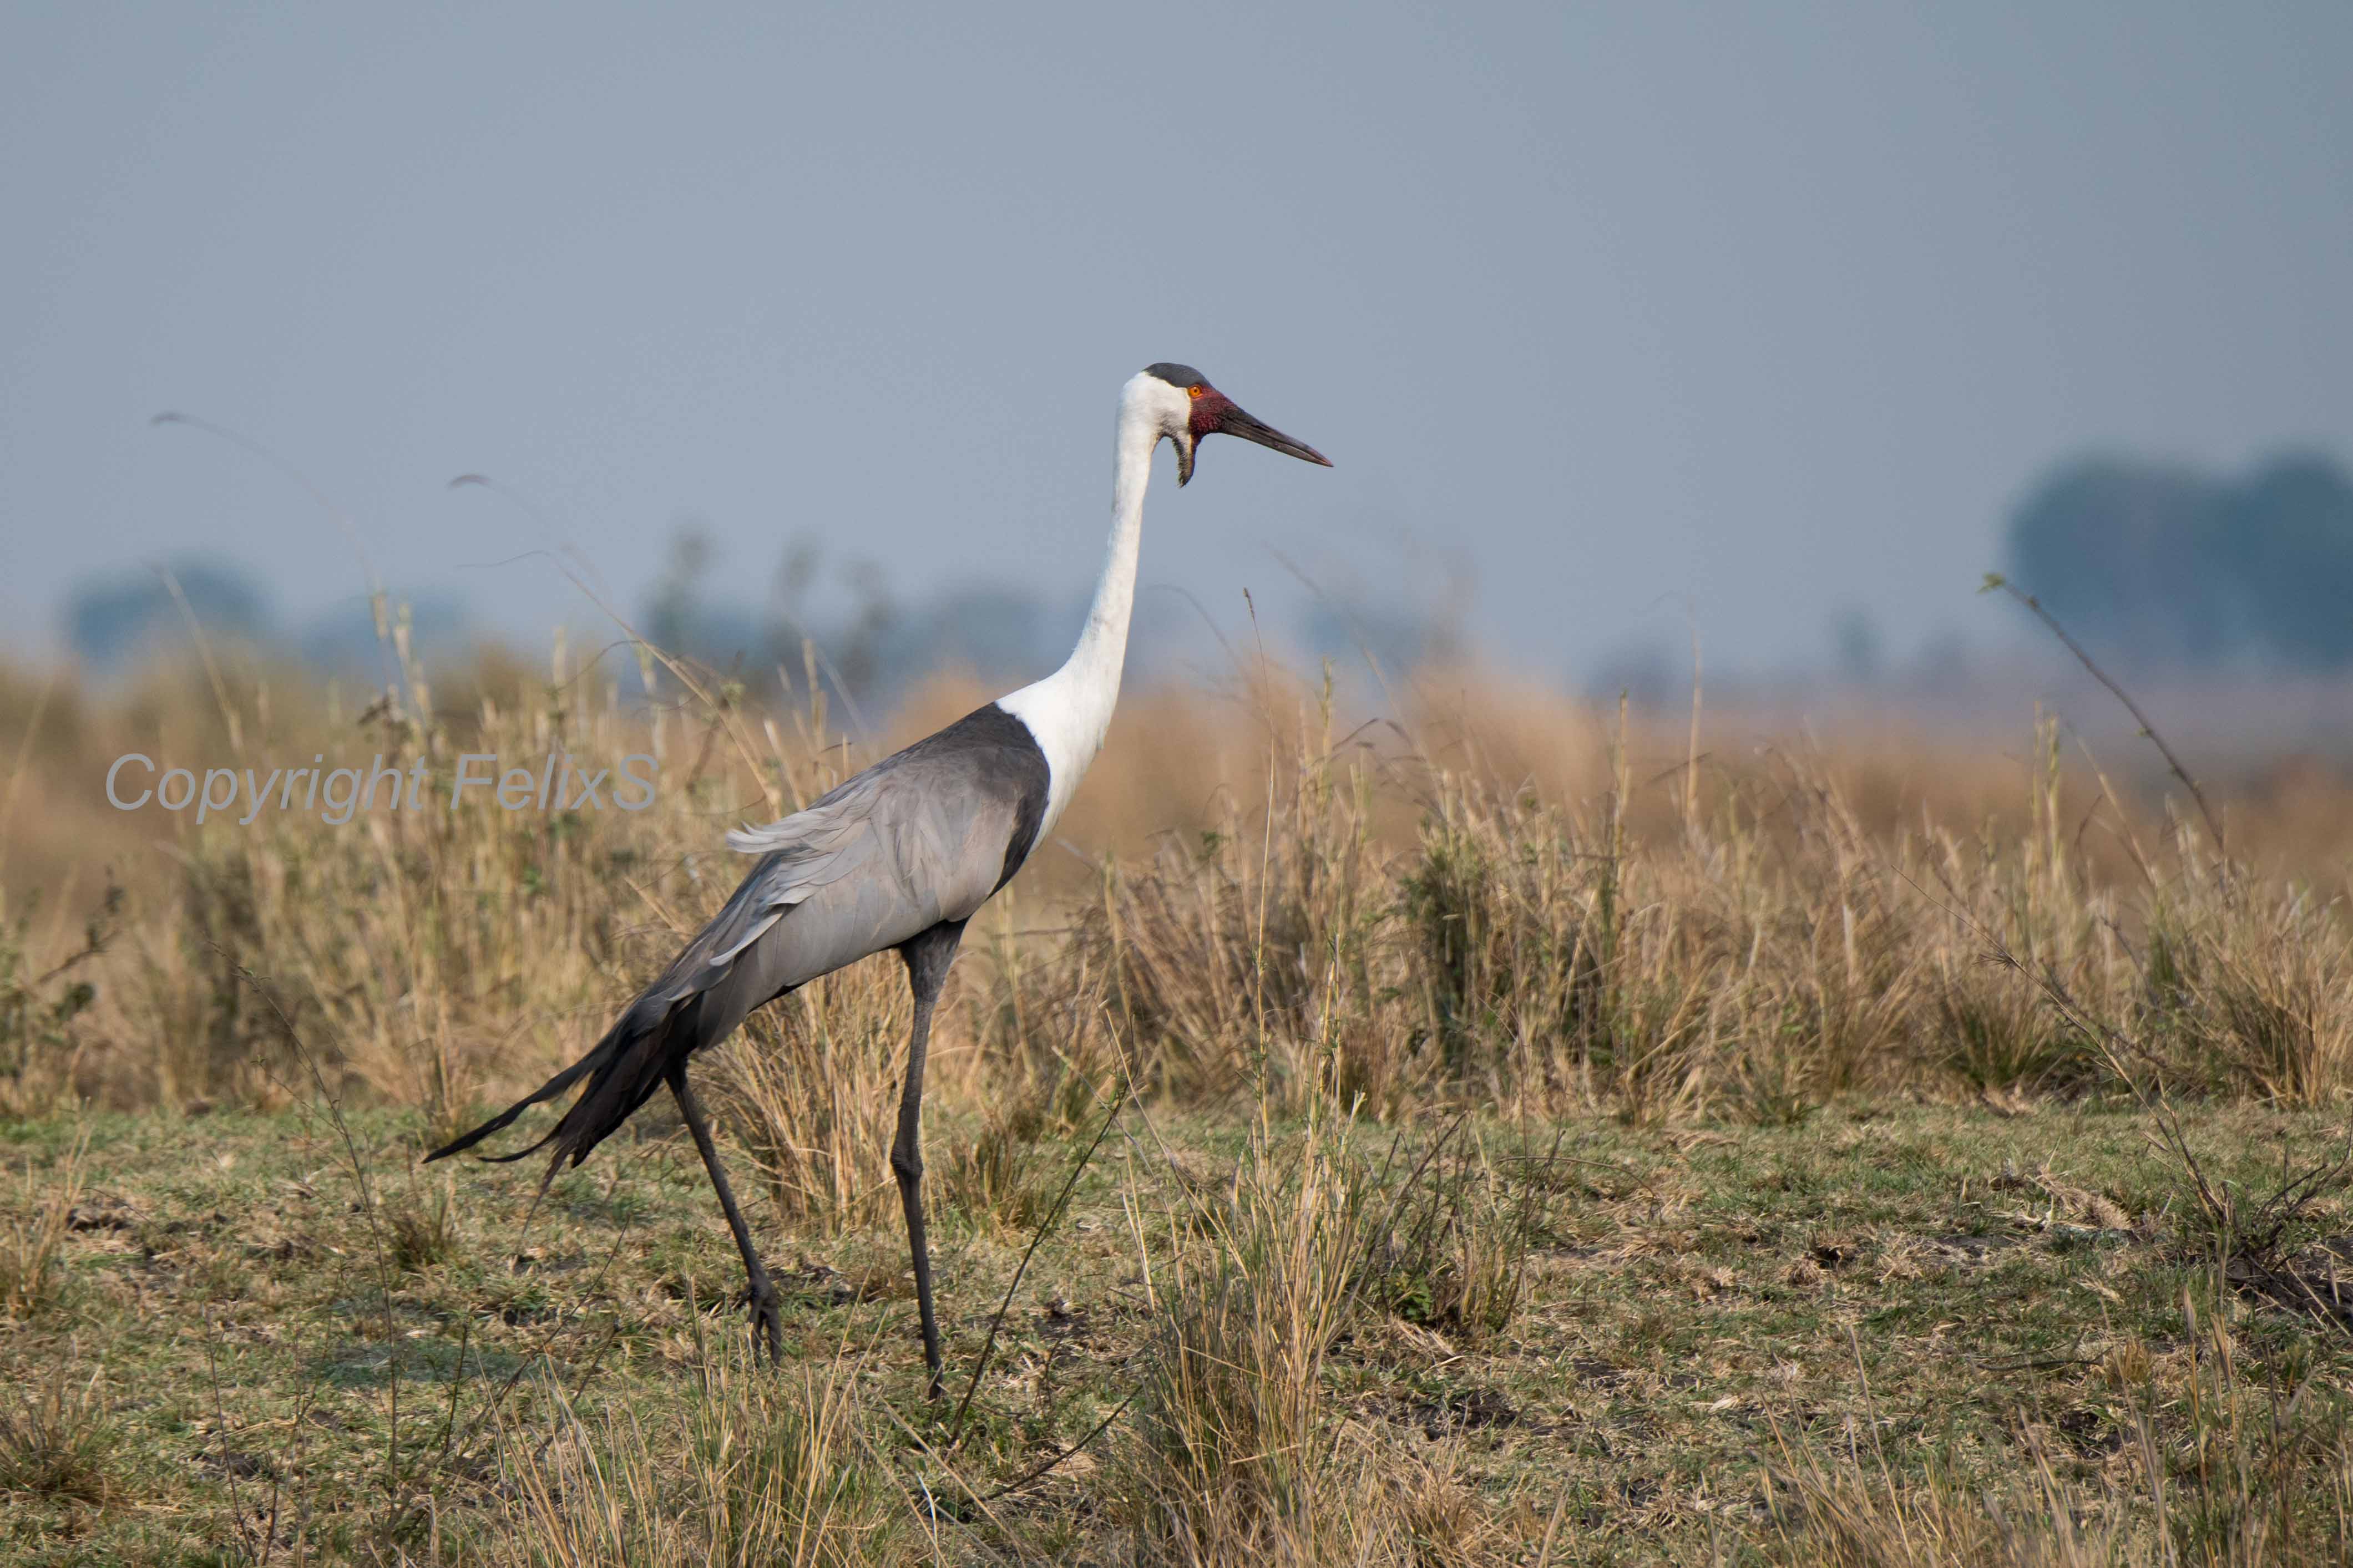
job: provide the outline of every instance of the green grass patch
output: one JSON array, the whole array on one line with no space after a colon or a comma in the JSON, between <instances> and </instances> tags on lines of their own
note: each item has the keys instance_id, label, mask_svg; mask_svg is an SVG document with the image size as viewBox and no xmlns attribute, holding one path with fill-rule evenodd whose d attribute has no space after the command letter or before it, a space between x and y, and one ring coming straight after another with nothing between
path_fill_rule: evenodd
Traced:
<instances>
[{"instance_id":1,"label":"green grass patch","mask_svg":"<svg viewBox=\"0 0 2353 1568\"><path fill-rule=\"evenodd\" d=\"M0 1550L12 1563L175 1563L323 1557L452 1562L602 1561L578 1495L639 1531L606 1544L685 1562L714 1538L856 1546L846 1561L1148 1555L1173 1516L1139 1479L1147 1446L1176 1441L1167 1411L1132 1405L1099 1438L1007 1497L988 1498L1079 1442L1166 1367L1171 1312L1193 1313L1190 1376L1219 1376L1218 1343L1289 1353L1256 1333L1278 1245L1284 1281L1321 1267L1319 1234L1345 1254L1328 1342L1300 1349L1314 1384L1284 1417L1333 1455L1291 1474L1377 1489L1398 1550L1428 1561L1534 1561L1549 1534L1549 1562L2004 1561L1957 1525L2004 1499L2021 1530L2068 1512L2094 1545L2237 1551L2255 1530L2277 1551L2325 1548L2349 1458L2343 1416L2353 1352L2341 1325L2238 1277L2179 1167L2137 1110L1834 1104L1797 1126L1466 1125L1437 1149L1438 1128L1356 1127L1334 1183L1352 1182L1356 1232L1288 1231L1248 1172L1304 1156L1300 1128L1276 1126L1258 1155L1239 1121L1160 1114L1105 1143L1017 1291L960 1443L923 1399L902 1237L892 1222L828 1235L754 1198L752 1215L786 1301L786 1364L748 1363L736 1258L690 1144L653 1124L620 1136L532 1212L535 1172L480 1164L418 1172L419 1118L371 1112L352 1120L366 1194L333 1127L301 1114L62 1121L11 1127L7 1224L32 1226L70 1166L77 1184L37 1299L0 1348ZM1026 1243L995 1173L967 1173L962 1213L935 1241L953 1390L960 1390ZM2213 1183L2253 1197L2344 1137L2330 1115L2242 1106L2185 1111L2182 1132ZM2278 1242L2280 1258L2353 1229L2338 1193L2323 1192ZM1947 1531L1951 1555L1875 1559L1864 1550L1892 1519ZM987 1157L1058 1175L1084 1142L1071 1133ZM2293 1501L2262 1470L2289 1464L2259 1426L2299 1433ZM781 1465L812 1489L786 1497L770 1483Z\"/></svg>"}]
</instances>

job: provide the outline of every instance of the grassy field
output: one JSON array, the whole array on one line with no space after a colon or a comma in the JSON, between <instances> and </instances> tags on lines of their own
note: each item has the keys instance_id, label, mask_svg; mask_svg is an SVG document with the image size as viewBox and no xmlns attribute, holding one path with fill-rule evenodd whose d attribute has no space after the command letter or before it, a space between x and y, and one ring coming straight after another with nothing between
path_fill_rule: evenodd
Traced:
<instances>
[{"instance_id":1,"label":"grassy field","mask_svg":"<svg viewBox=\"0 0 2353 1568\"><path fill-rule=\"evenodd\" d=\"M654 1117L597 1169L561 1178L526 1226L530 1180L493 1167L419 1173L415 1116L244 1115L51 1121L14 1129L6 1152L64 1224L8 1337L6 1375L24 1406L0 1441L13 1560L48 1563L384 1559L528 1563L740 1561L1115 1561L1179 1555L1427 1562L2157 1562L2167 1530L2186 1562L2326 1561L2344 1551L2353 1447L2339 1392L2353 1354L2320 1315L2231 1288L2230 1247L2137 1112L1854 1104L1785 1126L1634 1130L1609 1118L1522 1129L1465 1122L1447 1140L1329 1122L1244 1130L1227 1119L1128 1114L1029 1264L963 1426L923 1403L900 1235L888 1222L773 1241L787 1299L786 1366L756 1368L733 1295L739 1270L687 1140ZM1048 1203L1092 1134L1040 1138L1010 1188L975 1176L968 1125L936 1127L946 1329L959 1395L1031 1232L1008 1219ZM2248 1108L2192 1114L2183 1131L2212 1178L2268 1191L2281 1160L2321 1159L2343 1131L2322 1117ZM2288 1246L2345 1226L2331 1193ZM1124 1415L1046 1474L997 1496L1118 1412Z\"/></svg>"},{"instance_id":2,"label":"grassy field","mask_svg":"<svg viewBox=\"0 0 2353 1568\"><path fill-rule=\"evenodd\" d=\"M2333 1281L2347 1239L2346 1096L2353 1082L2353 936L2337 904L2343 845L2242 797L2168 809L2036 725L2007 758L1887 737L1805 745L1425 681L1366 725L1275 675L1131 704L1064 837L967 942L936 1037L929 1152L952 1398L926 1406L886 1142L908 1010L895 962L875 961L799 992L700 1067L788 1310L783 1365L751 1361L736 1262L689 1141L659 1106L533 1207L536 1167L418 1166L419 1151L577 1053L735 880L720 831L790 808L859 762L824 710L764 710L712 680L645 702L559 653L543 679L489 662L432 682L413 664L363 702L222 661L103 702L39 683L0 683L0 744L16 763L0 814L0 1476L6 1552L24 1562L1037 1562L2074 1563L2338 1562L2353 1543L2353 1342ZM389 761L445 790L462 753L659 758L653 810L266 812L248 825L103 807L107 759L132 748L188 764ZM898 721L916 731L975 699L943 689Z\"/></svg>"}]
</instances>

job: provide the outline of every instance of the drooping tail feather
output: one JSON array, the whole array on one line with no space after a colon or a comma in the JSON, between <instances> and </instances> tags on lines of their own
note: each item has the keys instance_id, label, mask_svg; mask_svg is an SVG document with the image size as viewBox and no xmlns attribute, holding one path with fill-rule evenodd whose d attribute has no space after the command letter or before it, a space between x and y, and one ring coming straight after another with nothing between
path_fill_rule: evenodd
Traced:
<instances>
[{"instance_id":1,"label":"drooping tail feather","mask_svg":"<svg viewBox=\"0 0 2353 1568\"><path fill-rule=\"evenodd\" d=\"M462 1152L505 1128L533 1106L552 1100L586 1077L586 1086L545 1136L521 1152L491 1158L515 1161L553 1144L554 1151L542 1190L564 1164L578 1165L596 1145L617 1130L696 1052L722 1041L751 1009L789 993L805 976L783 975L755 961L760 940L808 897L810 856L780 849L767 855L716 915L623 1012L594 1048L522 1100L427 1157L428 1162Z\"/></svg>"},{"instance_id":2,"label":"drooping tail feather","mask_svg":"<svg viewBox=\"0 0 2353 1568\"><path fill-rule=\"evenodd\" d=\"M506 1110L452 1142L427 1154L423 1163L428 1163L468 1150L484 1139L504 1129L529 1109L558 1096L586 1074L596 1069L611 1058L615 1046L615 1035L609 1034L586 1055L546 1081L537 1089ZM504 1160L513 1156L491 1157Z\"/></svg>"},{"instance_id":3,"label":"drooping tail feather","mask_svg":"<svg viewBox=\"0 0 2353 1568\"><path fill-rule=\"evenodd\" d=\"M617 1130L662 1085L671 1068L710 1041L702 1037L702 994L695 994L675 1002L659 995L659 985L639 995L594 1048L529 1095L475 1129L426 1156L426 1163L460 1152L510 1125L528 1109L558 1097L586 1075L587 1088L544 1136L521 1151L485 1158L498 1163L517 1161L554 1143L556 1150L542 1183L543 1189L564 1164L578 1165L594 1147Z\"/></svg>"}]
</instances>

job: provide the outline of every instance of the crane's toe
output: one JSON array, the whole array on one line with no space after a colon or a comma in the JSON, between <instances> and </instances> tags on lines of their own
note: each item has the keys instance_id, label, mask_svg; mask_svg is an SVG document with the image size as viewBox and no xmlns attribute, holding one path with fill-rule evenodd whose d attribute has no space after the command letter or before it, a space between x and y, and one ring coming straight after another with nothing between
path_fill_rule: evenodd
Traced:
<instances>
[{"instance_id":1,"label":"crane's toe","mask_svg":"<svg viewBox=\"0 0 2353 1568\"><path fill-rule=\"evenodd\" d=\"M754 1294L750 1301L749 1313L754 1328L755 1349L762 1350L771 1362L781 1361L782 1352L780 1298L771 1285L763 1291Z\"/></svg>"}]
</instances>

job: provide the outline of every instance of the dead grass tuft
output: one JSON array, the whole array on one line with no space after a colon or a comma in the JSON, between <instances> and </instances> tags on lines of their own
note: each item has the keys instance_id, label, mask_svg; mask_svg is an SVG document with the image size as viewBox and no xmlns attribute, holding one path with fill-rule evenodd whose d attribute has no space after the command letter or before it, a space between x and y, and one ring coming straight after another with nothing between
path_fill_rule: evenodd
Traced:
<instances>
[{"instance_id":1,"label":"dead grass tuft","mask_svg":"<svg viewBox=\"0 0 2353 1568\"><path fill-rule=\"evenodd\" d=\"M489 1561L533 1568L684 1568L690 1564L790 1564L797 1568L855 1568L921 1561L923 1543L895 1479L879 1467L866 1427L855 1359L775 1374L754 1365L747 1352L707 1358L700 1366L696 1394L681 1423L649 1427L624 1406L585 1414L559 1389L551 1389L561 1426L553 1436L510 1430L501 1445L499 1465L508 1499Z\"/></svg>"},{"instance_id":2,"label":"dead grass tuft","mask_svg":"<svg viewBox=\"0 0 2353 1568\"><path fill-rule=\"evenodd\" d=\"M932 1190L976 1228L1017 1235L1033 1231L1049 1215L1060 1186L1060 1172L1052 1151L1023 1133L1014 1121L1002 1113L988 1110L976 1135L955 1141L934 1173Z\"/></svg>"},{"instance_id":3,"label":"dead grass tuft","mask_svg":"<svg viewBox=\"0 0 2353 1568\"><path fill-rule=\"evenodd\" d=\"M1324 1362L1349 1306L1367 1217L1346 1121L1324 1113L1284 1146L1261 1124L1222 1203L1197 1203L1155 1283L1155 1337L1130 1464L1136 1531L1145 1552L1155 1559L1214 1563L1360 1560L1377 1515L1354 1503L1376 1472L1360 1446L1335 1441L1340 1426L1323 1388Z\"/></svg>"},{"instance_id":4,"label":"dead grass tuft","mask_svg":"<svg viewBox=\"0 0 2353 1568\"><path fill-rule=\"evenodd\" d=\"M111 1463L118 1438L94 1373L89 1382L70 1390L62 1363L40 1388L26 1388L11 1407L0 1407L0 1494L96 1505L106 1503L116 1491Z\"/></svg>"},{"instance_id":5,"label":"dead grass tuft","mask_svg":"<svg viewBox=\"0 0 2353 1568\"><path fill-rule=\"evenodd\" d=\"M1523 1171L1516 1191L1497 1172L1478 1135L1459 1121L1428 1151L1406 1155L1411 1169L1398 1173L1381 1225L1367 1234L1364 1290L1370 1301L1415 1325L1435 1329L1461 1342L1475 1344L1504 1331L1521 1308L1526 1291L1529 1252L1540 1215L1544 1173Z\"/></svg>"},{"instance_id":6,"label":"dead grass tuft","mask_svg":"<svg viewBox=\"0 0 2353 1568\"><path fill-rule=\"evenodd\" d=\"M1468 1154L1441 1168L1442 1144L1409 1171L1366 1157L1351 1121L1326 1094L1310 1101L1303 1127L1282 1138L1262 1120L1229 1183L1215 1194L1182 1181L1169 1216L1173 1247L1154 1276L1154 1342L1124 1481L1141 1553L1149 1560L1212 1563L1466 1563L1489 1561L1504 1537L1493 1510L1454 1477L1451 1447L1416 1458L1398 1453L1388 1436L1348 1419L1331 1396L1326 1363L1337 1341L1399 1305L1443 1303L1446 1321L1476 1330L1497 1328L1519 1296L1516 1259L1497 1276L1461 1267L1468 1241L1495 1221L1491 1194L1477 1190Z\"/></svg>"},{"instance_id":7,"label":"dead grass tuft","mask_svg":"<svg viewBox=\"0 0 2353 1568\"><path fill-rule=\"evenodd\" d=\"M438 1182L427 1182L428 1191L419 1192L414 1187L385 1204L385 1217L390 1263L395 1269L405 1272L422 1271L449 1259L459 1244L459 1224L453 1184L446 1174Z\"/></svg>"},{"instance_id":8,"label":"dead grass tuft","mask_svg":"<svg viewBox=\"0 0 2353 1568\"><path fill-rule=\"evenodd\" d=\"M44 1179L37 1176L34 1155L26 1153L17 1201L0 1223L0 1319L21 1321L34 1318L56 1299L58 1285L60 1251L84 1186L83 1163L89 1142L85 1131Z\"/></svg>"}]
</instances>

